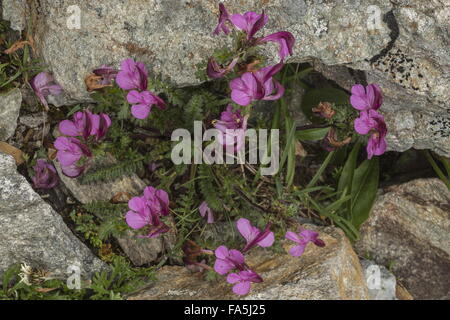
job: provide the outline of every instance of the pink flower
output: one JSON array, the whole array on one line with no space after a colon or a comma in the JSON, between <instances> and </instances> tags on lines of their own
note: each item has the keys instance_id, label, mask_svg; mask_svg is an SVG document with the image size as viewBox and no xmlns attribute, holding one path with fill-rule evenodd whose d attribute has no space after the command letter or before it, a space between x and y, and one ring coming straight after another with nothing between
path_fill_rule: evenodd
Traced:
<instances>
[{"instance_id":1,"label":"pink flower","mask_svg":"<svg viewBox=\"0 0 450 320\"><path fill-rule=\"evenodd\" d=\"M81 159L81 157L86 156L91 157L92 155L88 147L80 142L77 138L59 136L55 141L54 145L57 150L57 158L59 162L60 162L62 166L70 166L72 165Z\"/></svg>"},{"instance_id":2,"label":"pink flower","mask_svg":"<svg viewBox=\"0 0 450 320\"><path fill-rule=\"evenodd\" d=\"M35 166L33 168L35 171L35 175L32 179L35 188L50 189L56 186L59 182L56 170L52 164L47 163L47 161L43 159L38 159Z\"/></svg>"},{"instance_id":3,"label":"pink flower","mask_svg":"<svg viewBox=\"0 0 450 320\"><path fill-rule=\"evenodd\" d=\"M136 89L143 91L147 89L148 72L145 66L141 61L136 63L133 59L129 58L124 60L121 64L121 68L116 77L116 81L119 87L125 90L129 90Z\"/></svg>"},{"instance_id":4,"label":"pink flower","mask_svg":"<svg viewBox=\"0 0 450 320\"><path fill-rule=\"evenodd\" d=\"M55 96L61 94L63 90L61 86L55 83L55 81L52 75L46 72L41 72L32 79L30 83L33 90L40 100L42 104L46 107L48 107L48 104L45 98L49 95L53 95Z\"/></svg>"},{"instance_id":5,"label":"pink flower","mask_svg":"<svg viewBox=\"0 0 450 320\"><path fill-rule=\"evenodd\" d=\"M251 287L251 283L259 283L264 281L258 274L251 270L245 270L238 273L232 273L227 276L227 282L231 284L235 284L233 287L233 292L238 295L245 295L249 293Z\"/></svg>"},{"instance_id":6,"label":"pink flower","mask_svg":"<svg viewBox=\"0 0 450 320\"><path fill-rule=\"evenodd\" d=\"M382 92L378 84L370 84L366 87L359 84L352 86L351 92L352 94L350 98L350 102L355 109L362 111L366 111L371 109L376 110L380 108L383 102Z\"/></svg>"},{"instance_id":7,"label":"pink flower","mask_svg":"<svg viewBox=\"0 0 450 320\"><path fill-rule=\"evenodd\" d=\"M89 136L94 136L96 141L100 140L105 136L108 129L111 125L111 121L110 117L106 114L102 113L98 115L97 114L93 114L88 110L77 112L73 115L73 120L63 120L59 125L59 130L62 134L73 137L82 136L86 141Z\"/></svg>"},{"instance_id":8,"label":"pink flower","mask_svg":"<svg viewBox=\"0 0 450 320\"><path fill-rule=\"evenodd\" d=\"M140 229L145 226L153 223L152 215L150 209L147 205L145 199L142 197L134 197L128 201L128 206L131 210L126 213L126 221L129 226L134 229Z\"/></svg>"},{"instance_id":9,"label":"pink flower","mask_svg":"<svg viewBox=\"0 0 450 320\"><path fill-rule=\"evenodd\" d=\"M320 239L318 239L319 234L313 231L300 228L299 233L296 233L289 231L286 233L285 238L294 242L298 244L290 249L289 253L294 257L298 257L302 255L308 243L311 242L320 247L324 247L325 243Z\"/></svg>"},{"instance_id":10,"label":"pink flower","mask_svg":"<svg viewBox=\"0 0 450 320\"><path fill-rule=\"evenodd\" d=\"M212 210L208 205L206 201L204 201L200 204L199 208L199 212L202 217L205 217L207 214L207 223L211 224L214 223L214 215Z\"/></svg>"},{"instance_id":11,"label":"pink flower","mask_svg":"<svg viewBox=\"0 0 450 320\"><path fill-rule=\"evenodd\" d=\"M226 67L222 67L217 63L215 59L211 57L208 61L207 70L207 74L210 78L217 79L222 77L228 73L234 68L237 63L239 59L237 58L233 59L231 63Z\"/></svg>"},{"instance_id":12,"label":"pink flower","mask_svg":"<svg viewBox=\"0 0 450 320\"><path fill-rule=\"evenodd\" d=\"M249 250L253 247L257 245L261 247L269 247L273 245L274 241L274 233L270 231L270 224L267 225L264 231L261 231L257 228L251 225L250 220L242 218L236 222L237 228L242 236L246 239L247 243L242 252L245 252Z\"/></svg>"},{"instance_id":13,"label":"pink flower","mask_svg":"<svg viewBox=\"0 0 450 320\"><path fill-rule=\"evenodd\" d=\"M134 117L138 119L143 119L147 118L151 111L152 106L155 105L161 109L165 109L166 105L164 101L160 98L154 94L148 91L139 92L135 90L133 90L128 93L127 97L127 101L132 105L131 112Z\"/></svg>"},{"instance_id":14,"label":"pink flower","mask_svg":"<svg viewBox=\"0 0 450 320\"><path fill-rule=\"evenodd\" d=\"M144 198L146 201L148 207L150 208L151 212L166 216L169 214L169 197L166 191L160 189L156 189L151 186L149 186L144 189Z\"/></svg>"},{"instance_id":15,"label":"pink flower","mask_svg":"<svg viewBox=\"0 0 450 320\"><path fill-rule=\"evenodd\" d=\"M387 147L386 137L387 133L387 129L383 115L372 109L366 111L362 111L359 118L355 119L354 124L355 131L360 134L363 135L369 134L369 138L367 148L368 159L371 159L375 155L380 156L386 151Z\"/></svg>"},{"instance_id":16,"label":"pink flower","mask_svg":"<svg viewBox=\"0 0 450 320\"><path fill-rule=\"evenodd\" d=\"M255 34L261 29L263 28L268 21L268 16L263 13L262 14L258 14L254 12L247 12L243 15L239 14L234 14L229 17L230 20L237 29L244 31L247 35L247 40L252 39Z\"/></svg>"},{"instance_id":17,"label":"pink flower","mask_svg":"<svg viewBox=\"0 0 450 320\"><path fill-rule=\"evenodd\" d=\"M147 235L138 237L145 238L154 238L165 232L169 231L169 227L160 220L160 216L165 216L169 214L169 200L167 192L163 190L158 190L152 187L146 187L144 190L144 195L140 197L134 197L127 203L130 209L125 216L126 221L129 226L134 229L139 229L148 226L148 231Z\"/></svg>"},{"instance_id":18,"label":"pink flower","mask_svg":"<svg viewBox=\"0 0 450 320\"><path fill-rule=\"evenodd\" d=\"M234 269L243 270L245 269L245 259L243 255L240 251L234 249L230 250L225 246L220 246L215 250L216 260L214 267L214 270L221 275L225 275L230 271Z\"/></svg>"},{"instance_id":19,"label":"pink flower","mask_svg":"<svg viewBox=\"0 0 450 320\"><path fill-rule=\"evenodd\" d=\"M230 87L232 91L231 97L234 102L242 106L246 106L257 100L276 100L282 97L285 91L283 86L279 82L272 78L283 67L283 63L278 63L280 64L263 68L253 73L249 72L244 73L241 77L233 79L230 83Z\"/></svg>"},{"instance_id":20,"label":"pink flower","mask_svg":"<svg viewBox=\"0 0 450 320\"><path fill-rule=\"evenodd\" d=\"M215 35L219 35L221 30L222 31L227 35L230 33L230 30L226 24L227 21L229 21L229 15L223 3L219 3L219 12L220 10L219 20L218 24L213 33Z\"/></svg>"},{"instance_id":21,"label":"pink flower","mask_svg":"<svg viewBox=\"0 0 450 320\"><path fill-rule=\"evenodd\" d=\"M87 165L87 163L84 165L78 165L77 163L81 158L86 157L92 157L91 152L87 146L82 143L77 139L72 137L67 137L60 136L55 140L54 147L58 150L56 156L61 165L62 170L65 175L73 178L77 177L83 173Z\"/></svg>"},{"instance_id":22,"label":"pink flower","mask_svg":"<svg viewBox=\"0 0 450 320\"><path fill-rule=\"evenodd\" d=\"M293 48L295 43L295 39L293 35L289 32L285 31L280 31L282 32L277 32L262 38L258 40L258 43L273 42L274 42L278 43L280 47L279 52L280 59L283 61L288 55L292 55L293 53Z\"/></svg>"},{"instance_id":23,"label":"pink flower","mask_svg":"<svg viewBox=\"0 0 450 320\"><path fill-rule=\"evenodd\" d=\"M248 116L242 117L240 109L234 112L232 111L233 107L230 105L228 105L225 111L221 113L221 118L213 124L215 128L222 132L222 134L218 136L218 142L223 146L233 146L235 151L239 151L245 143L245 135L247 128L247 124Z\"/></svg>"}]
</instances>

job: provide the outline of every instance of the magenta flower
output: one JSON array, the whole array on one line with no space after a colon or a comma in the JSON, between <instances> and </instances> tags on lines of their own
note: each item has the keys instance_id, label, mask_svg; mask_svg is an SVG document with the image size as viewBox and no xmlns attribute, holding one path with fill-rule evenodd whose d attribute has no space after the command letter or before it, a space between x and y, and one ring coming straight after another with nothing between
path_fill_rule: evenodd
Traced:
<instances>
[{"instance_id":1,"label":"magenta flower","mask_svg":"<svg viewBox=\"0 0 450 320\"><path fill-rule=\"evenodd\" d=\"M243 255L240 251L232 249L230 250L225 246L219 246L215 251L216 259L214 267L214 270L221 275L225 275L230 271L234 269L243 270L245 269L245 259Z\"/></svg>"},{"instance_id":2,"label":"magenta flower","mask_svg":"<svg viewBox=\"0 0 450 320\"><path fill-rule=\"evenodd\" d=\"M227 21L229 21L229 15L223 3L219 3L219 12L220 10L219 20L218 24L213 33L215 35L219 35L221 30L222 31L227 35L230 33L230 30L226 24Z\"/></svg>"},{"instance_id":3,"label":"magenta flower","mask_svg":"<svg viewBox=\"0 0 450 320\"><path fill-rule=\"evenodd\" d=\"M129 90L136 89L143 91L147 89L148 72L145 66L141 61L136 63L133 59L129 58L122 61L121 68L116 77L116 81L119 87L125 90Z\"/></svg>"},{"instance_id":4,"label":"magenta flower","mask_svg":"<svg viewBox=\"0 0 450 320\"><path fill-rule=\"evenodd\" d=\"M274 233L270 231L270 224L267 225L264 231L261 231L257 228L251 225L250 221L244 218L241 218L236 222L237 228L242 236L246 239L247 243L242 252L246 252L255 246L265 247L269 247L273 245L275 239L274 237Z\"/></svg>"},{"instance_id":5,"label":"magenta flower","mask_svg":"<svg viewBox=\"0 0 450 320\"><path fill-rule=\"evenodd\" d=\"M43 159L38 159L35 166L33 168L35 171L35 175L32 179L35 188L50 189L56 186L59 182L58 177L56 170L52 164L48 163Z\"/></svg>"},{"instance_id":6,"label":"magenta flower","mask_svg":"<svg viewBox=\"0 0 450 320\"><path fill-rule=\"evenodd\" d=\"M128 201L128 206L131 210L126 213L126 221L129 226L134 229L140 229L147 225L154 223L150 209L147 205L146 200L142 197L134 197Z\"/></svg>"},{"instance_id":7,"label":"magenta flower","mask_svg":"<svg viewBox=\"0 0 450 320\"><path fill-rule=\"evenodd\" d=\"M277 32L273 34L269 35L258 40L258 43L273 42L274 42L278 43L280 48L279 51L279 55L282 62L288 55L292 55L293 53L293 48L295 43L295 39L293 35L289 32L285 31L280 31L282 32Z\"/></svg>"},{"instance_id":8,"label":"magenta flower","mask_svg":"<svg viewBox=\"0 0 450 320\"><path fill-rule=\"evenodd\" d=\"M313 231L300 228L299 233L296 233L289 231L286 233L285 238L294 242L298 244L290 249L289 253L294 257L298 257L302 255L308 243L311 242L320 247L324 247L325 245L324 241L318 238L319 234Z\"/></svg>"},{"instance_id":9,"label":"magenta flower","mask_svg":"<svg viewBox=\"0 0 450 320\"><path fill-rule=\"evenodd\" d=\"M147 118L150 112L153 105L155 105L161 109L165 109L166 105L164 101L160 98L152 93L148 91L139 92L135 90L133 90L128 93L127 97L127 101L132 105L131 112L134 117L138 119L143 119Z\"/></svg>"},{"instance_id":10,"label":"magenta flower","mask_svg":"<svg viewBox=\"0 0 450 320\"><path fill-rule=\"evenodd\" d=\"M165 216L169 214L169 198L167 193L163 190L158 190L150 186L144 189L144 195L140 197L134 197L127 203L130 209L125 216L126 221L129 226L134 229L140 229L148 225L148 234L144 236L138 236L142 238L154 238L165 232L169 231L169 227L160 220L160 216Z\"/></svg>"},{"instance_id":11,"label":"magenta flower","mask_svg":"<svg viewBox=\"0 0 450 320\"><path fill-rule=\"evenodd\" d=\"M243 15L239 14L234 14L229 17L230 20L237 29L244 31L247 35L247 40L252 39L255 34L261 29L263 28L268 21L268 16L263 13L262 14L258 14L254 12L247 12Z\"/></svg>"},{"instance_id":12,"label":"magenta flower","mask_svg":"<svg viewBox=\"0 0 450 320\"><path fill-rule=\"evenodd\" d=\"M59 136L55 141L54 145L57 150L57 158L63 167L66 166L70 166L74 164L78 161L84 156L90 157L92 156L91 152L87 146L81 143L78 139L71 137L67 137Z\"/></svg>"},{"instance_id":13,"label":"magenta flower","mask_svg":"<svg viewBox=\"0 0 450 320\"><path fill-rule=\"evenodd\" d=\"M240 109L234 112L232 111L233 107L230 105L228 105L225 111L221 113L221 117L219 121L214 122L214 127L223 133L218 136L218 142L223 146L233 146L235 151L239 151L245 143L245 135L247 128L247 124L248 116L242 117Z\"/></svg>"},{"instance_id":14,"label":"magenta flower","mask_svg":"<svg viewBox=\"0 0 450 320\"><path fill-rule=\"evenodd\" d=\"M207 215L207 223L211 224L215 221L213 212L211 208L208 205L206 201L203 201L200 205L198 209L201 216L204 217Z\"/></svg>"},{"instance_id":15,"label":"magenta flower","mask_svg":"<svg viewBox=\"0 0 450 320\"><path fill-rule=\"evenodd\" d=\"M61 86L55 83L55 81L52 75L46 72L42 72L37 75L31 80L30 84L35 93L38 97L43 105L48 108L48 104L45 98L49 95L53 95L55 96L61 94L63 90Z\"/></svg>"},{"instance_id":16,"label":"magenta flower","mask_svg":"<svg viewBox=\"0 0 450 320\"><path fill-rule=\"evenodd\" d=\"M151 186L149 186L144 189L144 198L148 207L149 207L152 213L161 215L166 216L169 214L169 197L166 191L160 189L156 189Z\"/></svg>"},{"instance_id":17,"label":"magenta flower","mask_svg":"<svg viewBox=\"0 0 450 320\"><path fill-rule=\"evenodd\" d=\"M366 87L359 84L352 86L351 92L352 94L350 98L350 102L355 109L362 111L366 111L371 109L376 110L380 108L383 102L382 92L378 84L370 84Z\"/></svg>"},{"instance_id":18,"label":"magenta flower","mask_svg":"<svg viewBox=\"0 0 450 320\"><path fill-rule=\"evenodd\" d=\"M238 295L245 295L249 293L251 287L251 283L259 283L264 281L258 274L251 270L245 270L238 273L232 273L227 276L227 282L231 284L235 284L233 287L233 292Z\"/></svg>"},{"instance_id":19,"label":"magenta flower","mask_svg":"<svg viewBox=\"0 0 450 320\"><path fill-rule=\"evenodd\" d=\"M355 119L354 124L355 131L360 134L363 135L369 134L367 149L368 159L371 159L374 155L378 156L384 154L387 148L386 136L387 134L387 129L383 115L372 109L367 111L362 111L359 118Z\"/></svg>"},{"instance_id":20,"label":"magenta flower","mask_svg":"<svg viewBox=\"0 0 450 320\"><path fill-rule=\"evenodd\" d=\"M96 141L100 140L105 136L108 129L111 125L111 120L109 116L103 113L99 114L93 114L88 110L77 112L73 115L73 120L63 120L59 125L59 131L63 134L68 136L75 137L80 136L87 140L89 136L94 136Z\"/></svg>"},{"instance_id":21,"label":"magenta flower","mask_svg":"<svg viewBox=\"0 0 450 320\"><path fill-rule=\"evenodd\" d=\"M211 78L216 79L220 78L224 76L232 70L238 62L239 58L237 58L233 59L231 63L226 67L221 67L214 58L211 57L208 61L207 70L207 75Z\"/></svg>"},{"instance_id":22,"label":"magenta flower","mask_svg":"<svg viewBox=\"0 0 450 320\"><path fill-rule=\"evenodd\" d=\"M74 163L74 164L67 166L61 166L62 171L64 174L65 175L71 178L75 178L81 175L85 170L87 166L87 164L83 165L78 165Z\"/></svg>"},{"instance_id":23,"label":"magenta flower","mask_svg":"<svg viewBox=\"0 0 450 320\"><path fill-rule=\"evenodd\" d=\"M93 71L94 74L102 77L102 81L99 83L102 85L110 85L114 79L115 79L119 71L120 70L118 70L106 65L102 65L102 66L94 70Z\"/></svg>"},{"instance_id":24,"label":"magenta flower","mask_svg":"<svg viewBox=\"0 0 450 320\"><path fill-rule=\"evenodd\" d=\"M279 82L271 77L283 68L283 62L276 65L263 68L253 73L249 72L244 73L241 77L233 79L230 83L230 87L232 91L231 97L234 102L242 106L246 106L257 100L278 100L284 93L284 87Z\"/></svg>"}]
</instances>

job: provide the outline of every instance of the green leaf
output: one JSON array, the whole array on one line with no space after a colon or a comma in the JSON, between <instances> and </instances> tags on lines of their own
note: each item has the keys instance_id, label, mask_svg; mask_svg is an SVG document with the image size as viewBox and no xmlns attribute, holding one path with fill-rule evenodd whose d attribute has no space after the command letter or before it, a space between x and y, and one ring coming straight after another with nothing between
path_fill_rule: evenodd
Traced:
<instances>
[{"instance_id":1,"label":"green leaf","mask_svg":"<svg viewBox=\"0 0 450 320\"><path fill-rule=\"evenodd\" d=\"M317 182L320 178L323 173L333 158L335 154L335 151L331 151L327 156L321 166L312 179L306 187L307 188L313 187Z\"/></svg>"},{"instance_id":2,"label":"green leaf","mask_svg":"<svg viewBox=\"0 0 450 320\"><path fill-rule=\"evenodd\" d=\"M325 127L327 128L317 128L302 130L296 132L296 137L298 140L311 141L318 141L324 139L330 129L330 127Z\"/></svg>"},{"instance_id":3,"label":"green leaf","mask_svg":"<svg viewBox=\"0 0 450 320\"><path fill-rule=\"evenodd\" d=\"M377 157L370 160L366 160L355 170L352 185L352 191L351 220L356 229L359 229L360 225L368 218L377 194L380 170L379 169L379 161Z\"/></svg>"},{"instance_id":4,"label":"green leaf","mask_svg":"<svg viewBox=\"0 0 450 320\"><path fill-rule=\"evenodd\" d=\"M358 141L354 146L343 168L343 170L340 176L339 182L338 185L338 192L344 192L345 189L347 189L347 193L351 193L352 188L352 184L354 173L356 167L356 163L359 152L361 145Z\"/></svg>"}]
</instances>

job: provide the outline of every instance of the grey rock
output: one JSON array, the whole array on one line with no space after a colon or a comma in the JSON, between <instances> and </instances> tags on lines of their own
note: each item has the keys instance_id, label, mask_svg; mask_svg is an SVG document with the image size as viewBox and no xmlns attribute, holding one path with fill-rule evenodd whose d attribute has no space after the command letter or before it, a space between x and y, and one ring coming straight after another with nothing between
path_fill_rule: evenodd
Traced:
<instances>
[{"instance_id":1,"label":"grey rock","mask_svg":"<svg viewBox=\"0 0 450 320\"><path fill-rule=\"evenodd\" d=\"M415 299L450 299L450 280L449 276L450 264L450 192L442 181L438 179L418 179L396 186L388 187L377 199L370 217L361 227L361 238L356 244L357 252L362 256L367 256L378 264L391 266L391 270Z\"/></svg>"},{"instance_id":2,"label":"grey rock","mask_svg":"<svg viewBox=\"0 0 450 320\"><path fill-rule=\"evenodd\" d=\"M97 201L110 201L118 192L125 192L129 193L133 196L141 195L146 185L135 173L128 176L124 176L115 180L106 182L98 182L87 184L83 184L80 182L80 178L75 179L65 176L62 172L59 162L55 160L54 164L61 180L77 200L84 204ZM101 164L99 160L88 170L95 170L101 166L114 164L115 160L110 155L108 158L104 159Z\"/></svg>"},{"instance_id":3,"label":"grey rock","mask_svg":"<svg viewBox=\"0 0 450 320\"><path fill-rule=\"evenodd\" d=\"M257 284L252 284L252 289L248 296L241 297L233 294L230 286L223 277L216 283L206 282L200 274L192 274L186 267L166 266L159 270L156 276L158 280L145 289L129 298L139 300L187 299L192 300L226 299L269 300L306 300L329 299L349 299L364 300L369 299L366 284L359 260L350 243L341 230L329 227L325 228L319 228L308 226L319 231L321 237L326 243L326 247L320 248L310 244L301 258L295 258L285 253L275 253L267 249L255 248L246 256L246 262L259 274L263 277L264 282ZM283 246L285 250L289 249L290 244L285 242Z\"/></svg>"},{"instance_id":4,"label":"grey rock","mask_svg":"<svg viewBox=\"0 0 450 320\"><path fill-rule=\"evenodd\" d=\"M32 267L42 269L49 272L54 276L65 278L73 273L68 273L67 268L72 265L80 267L82 276L86 278L91 278L94 272L101 270L107 266L93 254L68 228L63 221L62 217L47 204L40 197L32 188L23 176L16 171L16 166L13 158L0 152L0 274L13 264L20 263L26 263Z\"/></svg>"},{"instance_id":5,"label":"grey rock","mask_svg":"<svg viewBox=\"0 0 450 320\"><path fill-rule=\"evenodd\" d=\"M37 128L43 124L44 124L47 119L47 114L44 112L37 112L39 113L28 114L20 117L19 119L19 123L25 125L26 127L33 128Z\"/></svg>"},{"instance_id":6,"label":"grey rock","mask_svg":"<svg viewBox=\"0 0 450 320\"><path fill-rule=\"evenodd\" d=\"M7 93L0 96L0 141L5 141L11 137L14 133L17 126L17 120L18 118L22 100L22 96L19 89L15 88Z\"/></svg>"},{"instance_id":7,"label":"grey rock","mask_svg":"<svg viewBox=\"0 0 450 320\"><path fill-rule=\"evenodd\" d=\"M362 260L361 262L368 287L368 291L370 296L372 300L397 300L396 291L396 278L386 267L375 264L373 261L367 260Z\"/></svg>"},{"instance_id":8,"label":"grey rock","mask_svg":"<svg viewBox=\"0 0 450 320\"><path fill-rule=\"evenodd\" d=\"M84 78L95 68L103 64L110 64L117 67L122 58L132 57L144 61L153 74L159 74L179 86L194 85L200 83L195 77L196 64L206 61L215 49L222 47L229 39L225 37L213 37L212 32L217 22L218 2L209 0L181 2L176 0L152 0L125 2L118 0L103 2L83 2L78 4L81 14L81 29L69 29L66 24L70 15L67 8L74 3L67 0L43 0L29 11L38 13L34 22L36 43L39 48L43 58L70 97L79 101L90 100L85 88ZM377 35L368 34L366 26L367 14L367 5L355 0L342 2L293 0L277 0L265 3L257 0L245 1L232 0L226 3L230 12L241 13L249 10L258 11L264 8L271 18L263 34L284 30L291 31L298 40L295 49L295 54L291 61L304 61L312 57L317 57L327 64L341 64L370 58L382 50L389 41L389 29L384 25ZM15 0L5 0L6 6L5 18L17 20L25 11L11 4ZM373 2L385 12L391 9L391 3L387 0L378 0ZM266 52L273 61L278 60L276 45L268 45Z\"/></svg>"}]
</instances>

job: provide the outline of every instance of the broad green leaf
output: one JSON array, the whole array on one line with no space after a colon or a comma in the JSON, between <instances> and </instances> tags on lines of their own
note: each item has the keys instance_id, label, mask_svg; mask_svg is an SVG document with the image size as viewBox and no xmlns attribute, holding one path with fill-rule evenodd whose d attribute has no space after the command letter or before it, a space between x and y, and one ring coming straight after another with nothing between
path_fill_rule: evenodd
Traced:
<instances>
[{"instance_id":1,"label":"broad green leaf","mask_svg":"<svg viewBox=\"0 0 450 320\"><path fill-rule=\"evenodd\" d=\"M377 194L379 179L379 161L377 157L370 160L366 160L355 170L352 185L352 193L351 220L355 228L359 229L360 225L368 218Z\"/></svg>"},{"instance_id":2,"label":"broad green leaf","mask_svg":"<svg viewBox=\"0 0 450 320\"><path fill-rule=\"evenodd\" d=\"M296 132L296 137L298 140L311 141L316 141L324 139L330 129L330 127L325 127L327 128L316 128L310 129L300 130Z\"/></svg>"}]
</instances>

